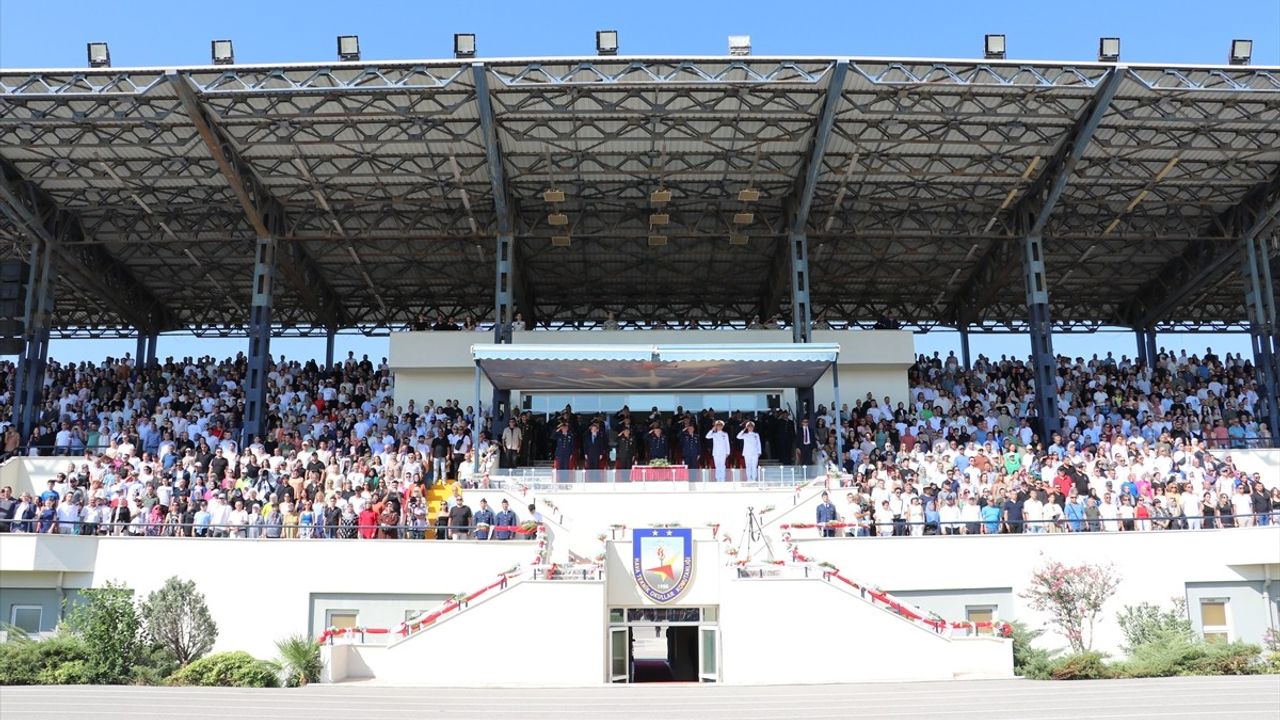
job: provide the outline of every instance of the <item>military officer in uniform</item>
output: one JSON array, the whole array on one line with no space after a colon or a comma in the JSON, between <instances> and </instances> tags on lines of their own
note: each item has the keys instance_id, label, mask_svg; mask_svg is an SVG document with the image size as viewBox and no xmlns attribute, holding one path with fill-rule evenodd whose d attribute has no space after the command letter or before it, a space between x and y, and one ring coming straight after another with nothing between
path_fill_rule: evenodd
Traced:
<instances>
[{"instance_id":1,"label":"military officer in uniform","mask_svg":"<svg viewBox=\"0 0 1280 720\"><path fill-rule=\"evenodd\" d=\"M553 436L554 443L557 477L563 481L567 481L569 477L568 473L571 468L571 460L574 448L574 438L568 422L562 420Z\"/></svg>"}]
</instances>

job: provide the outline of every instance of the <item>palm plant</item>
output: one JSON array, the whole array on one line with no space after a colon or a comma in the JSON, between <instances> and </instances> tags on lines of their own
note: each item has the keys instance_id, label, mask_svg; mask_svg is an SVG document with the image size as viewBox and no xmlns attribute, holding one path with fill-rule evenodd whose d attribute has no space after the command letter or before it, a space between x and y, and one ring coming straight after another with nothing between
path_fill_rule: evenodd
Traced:
<instances>
[{"instance_id":1,"label":"palm plant","mask_svg":"<svg viewBox=\"0 0 1280 720\"><path fill-rule=\"evenodd\" d=\"M283 684L289 687L297 687L319 681L323 667L320 644L314 640L301 634L296 634L277 641L276 645L279 653L278 665Z\"/></svg>"}]
</instances>

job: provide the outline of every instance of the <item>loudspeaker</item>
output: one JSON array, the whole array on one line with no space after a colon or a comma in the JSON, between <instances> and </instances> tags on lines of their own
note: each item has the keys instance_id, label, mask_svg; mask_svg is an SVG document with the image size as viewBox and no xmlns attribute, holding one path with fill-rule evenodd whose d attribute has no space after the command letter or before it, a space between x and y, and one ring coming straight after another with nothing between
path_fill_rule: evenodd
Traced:
<instances>
[{"instance_id":1,"label":"loudspeaker","mask_svg":"<svg viewBox=\"0 0 1280 720\"><path fill-rule=\"evenodd\" d=\"M6 261L0 263L0 320L11 319L21 321L25 320L25 306L28 281L29 277L27 264L20 261ZM0 329L0 337L12 337L21 335L21 323L17 330L11 333Z\"/></svg>"},{"instance_id":2,"label":"loudspeaker","mask_svg":"<svg viewBox=\"0 0 1280 720\"><path fill-rule=\"evenodd\" d=\"M781 408L781 398L780 394L767 394L767 405L769 410L776 410Z\"/></svg>"}]
</instances>

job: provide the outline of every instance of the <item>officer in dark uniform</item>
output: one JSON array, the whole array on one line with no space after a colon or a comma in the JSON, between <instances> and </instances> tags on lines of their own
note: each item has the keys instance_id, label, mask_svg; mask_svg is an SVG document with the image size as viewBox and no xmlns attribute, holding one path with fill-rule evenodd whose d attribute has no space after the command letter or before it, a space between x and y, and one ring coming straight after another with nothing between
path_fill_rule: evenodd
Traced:
<instances>
[{"instance_id":1,"label":"officer in dark uniform","mask_svg":"<svg viewBox=\"0 0 1280 720\"><path fill-rule=\"evenodd\" d=\"M634 465L636 448L634 439L629 425L624 425L618 434L616 445L616 468L621 469L629 469Z\"/></svg>"},{"instance_id":2,"label":"officer in dark uniform","mask_svg":"<svg viewBox=\"0 0 1280 720\"><path fill-rule=\"evenodd\" d=\"M683 464L691 470L698 469L702 451L702 440L694 423L687 420L685 427L679 438L679 443Z\"/></svg>"},{"instance_id":3,"label":"officer in dark uniform","mask_svg":"<svg viewBox=\"0 0 1280 720\"><path fill-rule=\"evenodd\" d=\"M561 477L569 477L565 474L569 471L574 448L574 436L567 421L561 421L553 437L556 463L556 468Z\"/></svg>"},{"instance_id":4,"label":"officer in dark uniform","mask_svg":"<svg viewBox=\"0 0 1280 720\"><path fill-rule=\"evenodd\" d=\"M646 438L647 457L650 462L661 459L664 460L669 460L669 446L667 437L664 435L661 426L655 423Z\"/></svg>"}]
</instances>

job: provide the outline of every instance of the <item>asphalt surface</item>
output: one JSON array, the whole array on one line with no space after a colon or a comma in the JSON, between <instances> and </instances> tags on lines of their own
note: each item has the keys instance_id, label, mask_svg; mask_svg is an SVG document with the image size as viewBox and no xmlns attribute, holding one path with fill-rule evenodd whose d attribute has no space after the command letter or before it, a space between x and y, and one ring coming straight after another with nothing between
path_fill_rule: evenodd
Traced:
<instances>
[{"instance_id":1,"label":"asphalt surface","mask_svg":"<svg viewBox=\"0 0 1280 720\"><path fill-rule=\"evenodd\" d=\"M551 689L515 689L397 688L368 683L314 686L293 690L252 690L217 688L78 687L0 687L0 720L168 718L211 719L313 720L347 711L354 716L374 718L621 718L722 720L750 718L793 718L815 720L842 718L981 720L1004 718L1099 720L1232 718L1242 720L1280 719L1280 676L1062 682L1041 682L1020 680L794 686L649 685Z\"/></svg>"}]
</instances>

